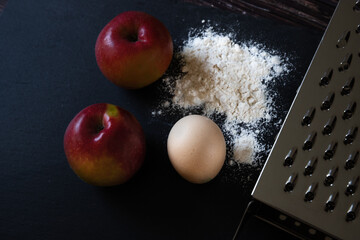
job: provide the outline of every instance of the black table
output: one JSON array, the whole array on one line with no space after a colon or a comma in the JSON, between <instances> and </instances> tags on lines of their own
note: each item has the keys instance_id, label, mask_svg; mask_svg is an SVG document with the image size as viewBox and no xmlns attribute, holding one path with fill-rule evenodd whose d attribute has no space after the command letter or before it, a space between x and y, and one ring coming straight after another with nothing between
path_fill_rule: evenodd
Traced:
<instances>
[{"instance_id":1,"label":"black table","mask_svg":"<svg viewBox=\"0 0 360 240\"><path fill-rule=\"evenodd\" d=\"M190 29L202 26L201 20L206 19L228 31L236 31L239 42L253 40L266 45L270 49L286 53L293 65L293 70L287 77L291 84L288 89L279 89L280 118L284 118L302 78L322 36L321 32L301 27L290 26L277 21L198 6L174 0L166 1L125 0L121 1L69 0L41 0L35 1L15 0L8 3L0 18L0 121L2 128L0 134L0 239L231 239L245 209L260 169L249 167L239 170L224 167L220 175L212 181L203 185L190 184L178 176L168 160L166 149L166 140L168 132L180 116L152 117L151 112L158 103L162 93L159 89L160 81L146 88L133 91L120 89L105 79L97 67L94 54L94 47L97 36L104 25L120 12L131 10L145 11L161 20L168 28L173 38L176 52L181 47ZM131 111L139 120L145 131L148 149L145 163L140 172L129 182L118 187L104 188L95 187L81 182L68 166L63 149L63 135L68 124L75 114L88 105L100 102L113 103ZM272 143L278 129L272 129L268 142ZM267 233L264 229L253 233L264 237Z\"/></svg>"}]
</instances>

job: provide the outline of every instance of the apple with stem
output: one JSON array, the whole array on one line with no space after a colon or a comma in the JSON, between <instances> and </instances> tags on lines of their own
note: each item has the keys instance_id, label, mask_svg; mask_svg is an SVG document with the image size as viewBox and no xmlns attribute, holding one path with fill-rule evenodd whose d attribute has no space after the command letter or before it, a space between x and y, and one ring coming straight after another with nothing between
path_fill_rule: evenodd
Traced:
<instances>
[{"instance_id":1,"label":"apple with stem","mask_svg":"<svg viewBox=\"0 0 360 240\"><path fill-rule=\"evenodd\" d=\"M97 64L104 76L112 82L121 87L131 89L137 89L148 85L159 79L166 71L171 61L173 54L173 43L169 32L162 22L147 13L136 11L128 11L118 15L107 24L102 30L98 36L95 47L95 52Z\"/></svg>"},{"instance_id":2,"label":"apple with stem","mask_svg":"<svg viewBox=\"0 0 360 240\"><path fill-rule=\"evenodd\" d=\"M64 137L64 148L67 159L70 166L73 170L81 179L90 184L100 186L112 186L121 184L127 181L136 173L143 163L145 156L146 149L145 138L141 125L131 113L115 105L104 103L99 103L87 107L81 111L72 119L67 128Z\"/></svg>"}]
</instances>

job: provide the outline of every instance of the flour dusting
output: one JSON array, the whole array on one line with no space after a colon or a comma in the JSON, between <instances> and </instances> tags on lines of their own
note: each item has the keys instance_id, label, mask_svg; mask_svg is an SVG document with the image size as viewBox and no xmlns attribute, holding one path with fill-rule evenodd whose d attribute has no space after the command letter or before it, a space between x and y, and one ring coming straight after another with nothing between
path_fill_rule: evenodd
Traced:
<instances>
[{"instance_id":1,"label":"flour dusting","mask_svg":"<svg viewBox=\"0 0 360 240\"><path fill-rule=\"evenodd\" d=\"M240 164L254 164L256 159L256 153L264 151L265 147L260 145L257 136L267 129L258 129L258 121L270 121L276 114L273 110L273 98L267 92L267 85L283 74L288 72L288 66L284 58L267 50L257 43L237 43L232 40L232 34L222 34L215 32L211 27L203 31L195 37L189 37L179 53L183 63L181 70L181 76L169 76L163 79L163 86L173 97L164 101L161 106L163 109L176 108L186 111L196 108L201 109L202 114L211 118L215 115L220 115L225 118L223 126L220 126L227 138L227 144L231 147L230 162ZM159 111L154 111L153 116L158 115Z\"/></svg>"}]
</instances>

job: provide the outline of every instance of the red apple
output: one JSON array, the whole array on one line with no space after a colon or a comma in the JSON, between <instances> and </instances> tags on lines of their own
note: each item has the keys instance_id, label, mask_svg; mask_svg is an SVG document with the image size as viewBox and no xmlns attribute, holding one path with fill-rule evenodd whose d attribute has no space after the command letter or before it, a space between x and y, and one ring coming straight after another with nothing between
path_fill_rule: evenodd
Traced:
<instances>
[{"instance_id":1,"label":"red apple","mask_svg":"<svg viewBox=\"0 0 360 240\"><path fill-rule=\"evenodd\" d=\"M173 54L173 46L172 39L169 32L162 22L147 13L134 11L128 11L118 15L105 26L100 33L97 39L95 47L95 53L98 66L107 79L121 87L135 89L146 86L154 82L162 76L167 69L171 61Z\"/></svg>"},{"instance_id":2,"label":"red apple","mask_svg":"<svg viewBox=\"0 0 360 240\"><path fill-rule=\"evenodd\" d=\"M69 124L64 135L64 148L67 159L70 166L77 175L84 181L93 185L102 186L114 186L125 182L131 178L142 165L145 155L145 137L141 125L131 113L115 105L103 103L99 103L87 107L78 113Z\"/></svg>"}]
</instances>

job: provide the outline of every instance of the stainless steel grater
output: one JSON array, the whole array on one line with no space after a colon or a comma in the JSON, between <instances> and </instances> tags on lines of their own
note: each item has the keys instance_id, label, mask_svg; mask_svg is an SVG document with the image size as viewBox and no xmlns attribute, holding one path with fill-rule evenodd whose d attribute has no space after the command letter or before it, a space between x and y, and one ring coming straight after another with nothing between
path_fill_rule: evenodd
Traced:
<instances>
[{"instance_id":1,"label":"stainless steel grater","mask_svg":"<svg viewBox=\"0 0 360 240\"><path fill-rule=\"evenodd\" d=\"M266 212L261 218L276 225L288 230L301 238L318 239L360 239L360 161L359 157L360 147L360 1L350 0L341 0L338 5L310 65L263 169L252 193L253 198L263 205L262 209Z\"/></svg>"}]
</instances>

